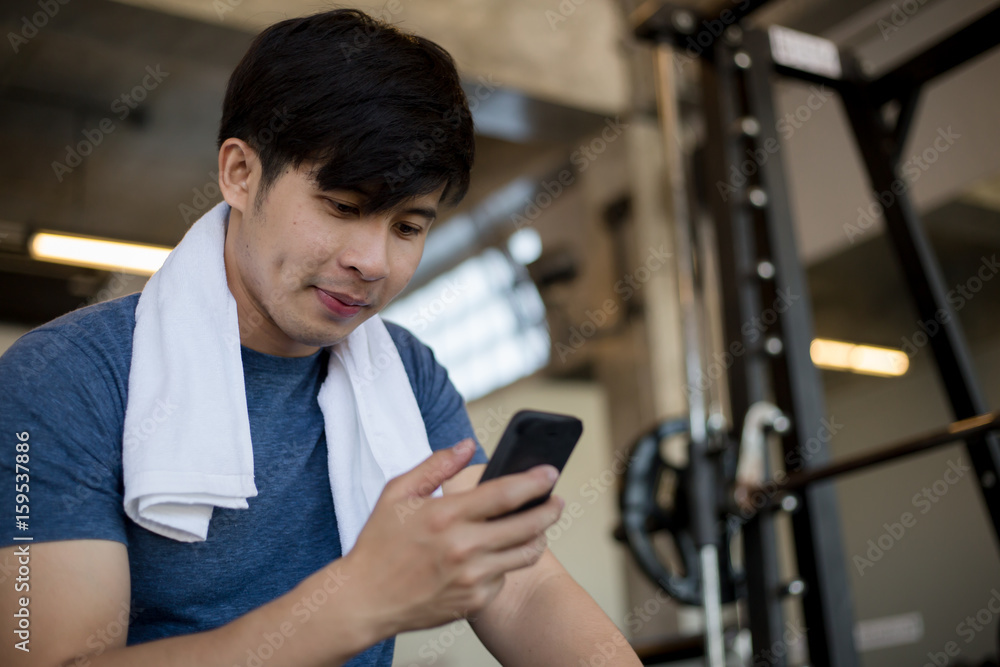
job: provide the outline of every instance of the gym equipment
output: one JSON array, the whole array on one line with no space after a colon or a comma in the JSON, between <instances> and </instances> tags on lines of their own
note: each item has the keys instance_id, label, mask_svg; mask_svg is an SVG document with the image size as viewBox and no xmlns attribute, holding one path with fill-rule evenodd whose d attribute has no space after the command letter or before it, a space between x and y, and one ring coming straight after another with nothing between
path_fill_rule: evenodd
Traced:
<instances>
[{"instance_id":1,"label":"gym equipment","mask_svg":"<svg viewBox=\"0 0 1000 667\"><path fill-rule=\"evenodd\" d=\"M685 604L701 606L703 598L702 582L704 578L699 553L692 531L689 498L691 483L690 468L671 464L661 453L661 443L668 438L689 433L687 418L664 421L638 439L631 449L620 498L622 526L614 536L625 542L647 576L657 583L672 597ZM743 584L743 575L732 562L731 543L738 530L738 524L724 521L716 524L720 546L720 586L721 602L728 603L737 599L737 588ZM662 532L669 534L676 550L676 563L665 564L658 555L653 540Z\"/></svg>"},{"instance_id":2,"label":"gym equipment","mask_svg":"<svg viewBox=\"0 0 1000 667\"><path fill-rule=\"evenodd\" d=\"M653 428L636 444L637 461L629 467L621 508L629 524L620 530L646 573L686 602L700 600L706 611L705 652L711 667L723 665L720 606L729 594L722 582L733 571L718 560L732 534L717 530L719 521L746 506L747 499L763 493L769 500L742 524L743 580L734 575L732 593L747 597L752 644L757 651L779 644L785 627L783 603L790 594L800 598L812 666L858 667L859 662L853 639L852 605L833 489L821 480L964 438L995 532L1000 534L1000 443L994 430L1000 427L975 379L961 325L948 301L939 266L907 192L898 188L900 154L924 84L1000 44L1000 8L994 9L886 73L873 77L863 71L854 55L823 39L774 26L767 31L745 27L741 21L768 1L729 2L717 15L703 16L688 8L650 0L639 5L629 16L636 35L655 43L657 98L670 180L665 193L673 209L689 410L687 433L690 439L688 466L682 470L663 461L652 442L681 428L671 421ZM941 324L929 340L956 422L944 431L870 452L830 466L826 444L804 456L804 447L822 428L825 409L819 374L811 360L812 318L804 274L797 252L781 159L757 160L752 173L737 183L729 182L748 155L771 155L780 145L772 95L772 79L775 74L823 85L841 95L873 190L895 194L894 203L883 207L887 230L921 320ZM726 368L731 434L713 444L706 427L706 399L699 387L705 366L700 267L704 249L693 221L706 211L713 221L723 306L724 350L738 350ZM701 109L705 119L704 161L684 153L675 137L685 136L674 83L676 57L692 59L700 71ZM789 509L800 581L779 580L773 508ZM758 444L741 453L738 442L761 443L766 428L777 432L789 468L786 480L767 480L767 449ZM650 545L653 533L668 529L678 544L683 575L657 563ZM771 401L785 421L748 425L752 408ZM729 185L727 196L698 201L694 182ZM660 482L675 478L672 504L665 509L654 502ZM777 308L780 294L799 294L795 308ZM746 323L760 320L767 311L763 329L747 331ZM772 666L785 667L788 658L773 655ZM893 121L887 121L886 106L898 108ZM741 480L731 463L743 459Z\"/></svg>"}]
</instances>

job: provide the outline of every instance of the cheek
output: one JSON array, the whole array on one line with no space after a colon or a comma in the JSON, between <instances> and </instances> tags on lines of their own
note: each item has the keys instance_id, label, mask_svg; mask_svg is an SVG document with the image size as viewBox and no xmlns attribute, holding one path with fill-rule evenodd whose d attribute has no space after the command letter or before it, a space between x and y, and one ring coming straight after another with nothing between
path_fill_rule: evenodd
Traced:
<instances>
[{"instance_id":1,"label":"cheek","mask_svg":"<svg viewBox=\"0 0 1000 667\"><path fill-rule=\"evenodd\" d=\"M396 289L402 289L410 280L418 267L421 257L421 253L415 252L410 248L405 248L395 253L391 256L391 260L393 281Z\"/></svg>"},{"instance_id":2,"label":"cheek","mask_svg":"<svg viewBox=\"0 0 1000 667\"><path fill-rule=\"evenodd\" d=\"M317 276L323 275L323 267L329 259L326 249L328 245L315 235L309 236L297 232L301 229L304 231L304 226L300 224L294 228L297 233L284 239L276 239L270 255L270 266L280 275L286 289L292 290L301 289L317 282Z\"/></svg>"}]
</instances>

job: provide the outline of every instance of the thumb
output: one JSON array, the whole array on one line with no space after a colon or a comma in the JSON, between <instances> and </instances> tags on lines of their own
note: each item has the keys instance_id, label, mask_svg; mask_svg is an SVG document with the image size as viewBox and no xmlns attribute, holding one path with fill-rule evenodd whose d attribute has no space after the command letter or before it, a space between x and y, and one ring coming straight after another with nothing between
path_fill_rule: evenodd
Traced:
<instances>
[{"instance_id":1,"label":"thumb","mask_svg":"<svg viewBox=\"0 0 1000 667\"><path fill-rule=\"evenodd\" d=\"M398 477L401 493L410 496L428 497L446 480L450 478L462 470L471 458L475 450L475 443L473 439L467 438L449 448L438 450L411 470Z\"/></svg>"}]
</instances>

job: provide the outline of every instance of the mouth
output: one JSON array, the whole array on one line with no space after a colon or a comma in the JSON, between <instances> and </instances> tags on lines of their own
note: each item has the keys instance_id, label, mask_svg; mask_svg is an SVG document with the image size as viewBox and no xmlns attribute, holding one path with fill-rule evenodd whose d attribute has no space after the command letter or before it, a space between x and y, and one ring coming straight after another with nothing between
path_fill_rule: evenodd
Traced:
<instances>
[{"instance_id":1,"label":"mouth","mask_svg":"<svg viewBox=\"0 0 1000 667\"><path fill-rule=\"evenodd\" d=\"M362 308L370 306L370 303L359 297L340 293L326 291L314 286L319 301L331 312L340 317L350 317L357 314Z\"/></svg>"}]
</instances>

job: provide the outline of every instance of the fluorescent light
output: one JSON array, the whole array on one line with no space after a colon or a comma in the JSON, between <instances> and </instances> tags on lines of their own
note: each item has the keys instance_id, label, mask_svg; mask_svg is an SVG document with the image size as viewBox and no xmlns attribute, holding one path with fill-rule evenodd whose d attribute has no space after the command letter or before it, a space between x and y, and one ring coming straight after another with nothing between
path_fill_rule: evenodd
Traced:
<instances>
[{"instance_id":1,"label":"fluorescent light","mask_svg":"<svg viewBox=\"0 0 1000 667\"><path fill-rule=\"evenodd\" d=\"M863 374L885 377L901 376L907 372L909 365L908 355L896 349L824 339L814 339L809 350L812 360L817 367L832 370L840 370Z\"/></svg>"},{"instance_id":2,"label":"fluorescent light","mask_svg":"<svg viewBox=\"0 0 1000 667\"><path fill-rule=\"evenodd\" d=\"M29 243L29 251L33 259L63 264L146 275L151 275L161 267L172 248L154 245L133 243L95 237L46 231L39 231L33 235Z\"/></svg>"},{"instance_id":3,"label":"fluorescent light","mask_svg":"<svg viewBox=\"0 0 1000 667\"><path fill-rule=\"evenodd\" d=\"M467 401L474 400L542 368L548 363L551 345L547 328L544 302L531 280L520 281L515 264L497 248L490 247L390 305L382 313L383 317L409 328L432 349L439 363L446 368L453 383Z\"/></svg>"}]
</instances>

